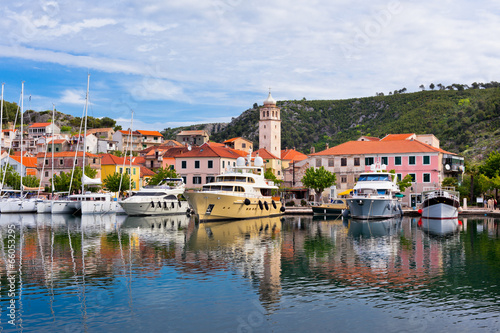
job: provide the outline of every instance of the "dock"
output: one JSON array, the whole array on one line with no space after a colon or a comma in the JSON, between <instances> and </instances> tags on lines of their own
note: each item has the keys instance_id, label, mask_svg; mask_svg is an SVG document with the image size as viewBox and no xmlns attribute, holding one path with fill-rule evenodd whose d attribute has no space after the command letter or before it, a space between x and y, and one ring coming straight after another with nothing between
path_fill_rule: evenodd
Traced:
<instances>
[{"instance_id":1,"label":"dock","mask_svg":"<svg viewBox=\"0 0 500 333\"><path fill-rule=\"evenodd\" d=\"M500 209L490 210L484 208L468 207L467 209L463 209L459 214L459 217L462 216L478 215L483 216L496 217L500 218ZM314 215L311 207L307 206L301 207L297 207L291 206L289 207L285 207L285 215ZM411 208L405 207L403 210L403 216L409 216L416 217L421 215L418 211Z\"/></svg>"}]
</instances>

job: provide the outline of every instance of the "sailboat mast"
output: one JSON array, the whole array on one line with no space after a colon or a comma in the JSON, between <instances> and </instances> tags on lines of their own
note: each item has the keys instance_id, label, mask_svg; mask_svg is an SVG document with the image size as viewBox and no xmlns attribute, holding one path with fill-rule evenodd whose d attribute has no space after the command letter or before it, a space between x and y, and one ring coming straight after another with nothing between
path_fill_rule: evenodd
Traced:
<instances>
[{"instance_id":1,"label":"sailboat mast","mask_svg":"<svg viewBox=\"0 0 500 333\"><path fill-rule=\"evenodd\" d=\"M133 119L134 112L132 109L131 116L131 130L130 134L131 146L129 157L130 161L129 162L129 168L130 172L129 177L129 197L131 196L132 190L132 150L133 146L132 141L132 137Z\"/></svg>"},{"instance_id":2,"label":"sailboat mast","mask_svg":"<svg viewBox=\"0 0 500 333\"><path fill-rule=\"evenodd\" d=\"M87 88L86 95L85 108L84 131L83 146L83 150L82 171L82 189L81 193L84 194L84 181L83 181L85 173L85 166L86 148L87 150L86 144L87 124L88 104L89 96L89 92L90 74L88 74Z\"/></svg>"},{"instance_id":3,"label":"sailboat mast","mask_svg":"<svg viewBox=\"0 0 500 333\"><path fill-rule=\"evenodd\" d=\"M55 113L55 105L53 104L52 123L52 158L51 165L52 183L52 196L53 198L54 188L55 190L54 185L54 131Z\"/></svg>"},{"instance_id":4,"label":"sailboat mast","mask_svg":"<svg viewBox=\"0 0 500 333\"><path fill-rule=\"evenodd\" d=\"M22 82L21 101L21 113L20 111L21 117L21 123L20 132L21 136L20 141L20 148L21 152L20 163L20 196L22 199L23 195L23 117L24 119L23 114L24 110L23 106L24 94L24 81Z\"/></svg>"}]
</instances>

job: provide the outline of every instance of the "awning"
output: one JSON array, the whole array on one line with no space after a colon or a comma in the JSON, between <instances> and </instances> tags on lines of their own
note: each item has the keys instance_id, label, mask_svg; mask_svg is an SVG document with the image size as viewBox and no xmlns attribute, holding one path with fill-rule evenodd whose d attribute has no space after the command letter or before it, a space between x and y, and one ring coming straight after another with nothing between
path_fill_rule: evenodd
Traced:
<instances>
[{"instance_id":1,"label":"awning","mask_svg":"<svg viewBox=\"0 0 500 333\"><path fill-rule=\"evenodd\" d=\"M395 196L399 198L401 198L405 196L404 194L396 194Z\"/></svg>"},{"instance_id":2,"label":"awning","mask_svg":"<svg viewBox=\"0 0 500 333\"><path fill-rule=\"evenodd\" d=\"M346 190L342 192L338 193L338 195L346 195L350 194L353 190L354 189L349 189L347 190Z\"/></svg>"}]
</instances>

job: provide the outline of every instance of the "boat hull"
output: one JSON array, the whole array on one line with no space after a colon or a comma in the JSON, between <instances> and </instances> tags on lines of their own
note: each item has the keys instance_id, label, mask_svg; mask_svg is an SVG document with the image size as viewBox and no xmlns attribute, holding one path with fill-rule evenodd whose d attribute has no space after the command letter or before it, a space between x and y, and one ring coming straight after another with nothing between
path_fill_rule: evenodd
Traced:
<instances>
[{"instance_id":1,"label":"boat hull","mask_svg":"<svg viewBox=\"0 0 500 333\"><path fill-rule=\"evenodd\" d=\"M337 205L336 206L325 204L326 205L316 206L312 206L313 214L318 215L341 215L346 208L347 210L347 206L343 206Z\"/></svg>"},{"instance_id":2,"label":"boat hull","mask_svg":"<svg viewBox=\"0 0 500 333\"><path fill-rule=\"evenodd\" d=\"M401 205L399 201L395 199L391 199L363 198L352 198L347 200L351 217L354 219L385 219L402 215L402 210Z\"/></svg>"},{"instance_id":3,"label":"boat hull","mask_svg":"<svg viewBox=\"0 0 500 333\"><path fill-rule=\"evenodd\" d=\"M201 221L217 221L226 220L249 219L284 215L281 202L268 197L252 198L228 194L218 193L196 192L186 192L184 195L195 212Z\"/></svg>"},{"instance_id":4,"label":"boat hull","mask_svg":"<svg viewBox=\"0 0 500 333\"><path fill-rule=\"evenodd\" d=\"M45 201L38 201L36 205L37 213L42 214L48 213L50 214L52 210L52 201L47 201L43 200Z\"/></svg>"},{"instance_id":5,"label":"boat hull","mask_svg":"<svg viewBox=\"0 0 500 333\"><path fill-rule=\"evenodd\" d=\"M422 217L433 219L454 219L458 218L459 202L448 198L444 198L438 197L423 202L422 207Z\"/></svg>"},{"instance_id":6,"label":"boat hull","mask_svg":"<svg viewBox=\"0 0 500 333\"><path fill-rule=\"evenodd\" d=\"M51 209L52 214L71 214L76 213L78 209L76 201L62 200L58 201L58 200L54 201L53 201Z\"/></svg>"},{"instance_id":7,"label":"boat hull","mask_svg":"<svg viewBox=\"0 0 500 333\"><path fill-rule=\"evenodd\" d=\"M83 215L92 214L99 214L116 213L117 209L117 203L114 201L78 201L79 208L79 212Z\"/></svg>"},{"instance_id":8,"label":"boat hull","mask_svg":"<svg viewBox=\"0 0 500 333\"><path fill-rule=\"evenodd\" d=\"M126 213L127 215L134 216L141 216L164 215L172 215L185 214L188 212L189 206L188 202L184 201L165 200L163 201L157 201L129 202L125 201L119 202L120 205Z\"/></svg>"},{"instance_id":9,"label":"boat hull","mask_svg":"<svg viewBox=\"0 0 500 333\"><path fill-rule=\"evenodd\" d=\"M4 201L0 203L0 211L2 214L7 213L36 213L37 211L36 205L36 201L32 200L7 200L9 201Z\"/></svg>"}]
</instances>

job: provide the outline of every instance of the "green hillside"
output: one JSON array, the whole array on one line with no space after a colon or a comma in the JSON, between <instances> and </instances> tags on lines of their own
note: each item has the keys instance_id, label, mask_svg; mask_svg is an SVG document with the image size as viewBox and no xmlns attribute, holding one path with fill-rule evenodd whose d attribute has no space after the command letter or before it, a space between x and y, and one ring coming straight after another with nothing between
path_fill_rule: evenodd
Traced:
<instances>
[{"instance_id":1,"label":"green hillside","mask_svg":"<svg viewBox=\"0 0 500 333\"><path fill-rule=\"evenodd\" d=\"M461 154L471 161L480 161L487 157L488 153L494 150L500 150L500 85L495 82L487 84L473 84L473 88L465 89L463 85L454 85L443 89L410 93L396 92L390 95L340 100L324 100L278 101L277 105L281 107L282 131L282 147L294 148L307 154L313 146L318 151L324 150L326 142L331 146L357 139L362 135L382 137L388 134L401 133L434 134L440 141L442 149ZM232 137L241 136L250 140L258 147L258 129L259 107L246 110L229 124L210 124L164 130L166 138L175 139L175 134L184 129L206 129L210 134L213 141L221 142Z\"/></svg>"}]
</instances>

